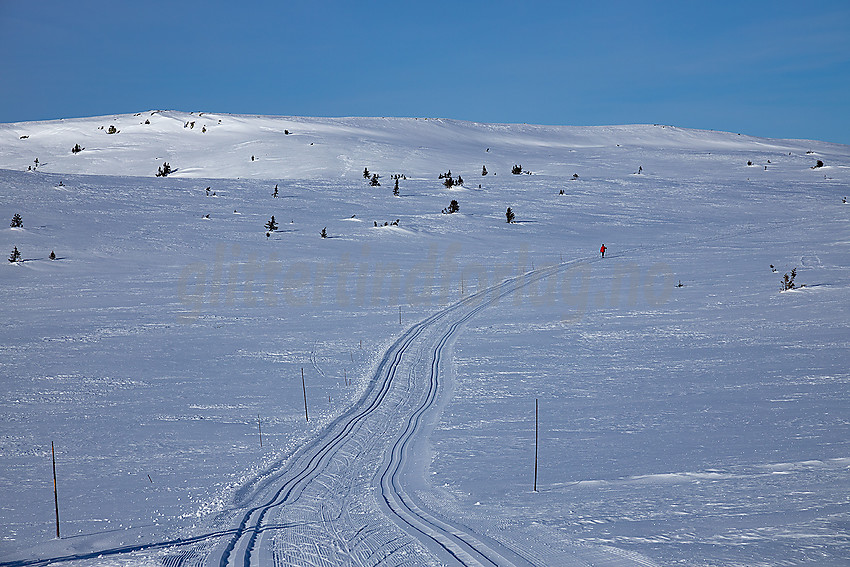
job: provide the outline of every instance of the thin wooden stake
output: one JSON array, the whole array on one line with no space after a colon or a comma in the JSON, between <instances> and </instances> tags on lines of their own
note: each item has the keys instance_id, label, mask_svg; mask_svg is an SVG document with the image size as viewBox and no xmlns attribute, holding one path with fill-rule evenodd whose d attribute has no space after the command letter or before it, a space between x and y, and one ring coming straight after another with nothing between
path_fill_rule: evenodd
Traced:
<instances>
[{"instance_id":1,"label":"thin wooden stake","mask_svg":"<svg viewBox=\"0 0 850 567\"><path fill-rule=\"evenodd\" d=\"M56 474L55 451L54 444L51 440L51 447L53 467L54 495L55 512L56 526L56 539L60 538L60 525L59 518L58 497L57 478Z\"/></svg>"},{"instance_id":2,"label":"thin wooden stake","mask_svg":"<svg viewBox=\"0 0 850 567\"><path fill-rule=\"evenodd\" d=\"M539 429L538 420L538 401L536 398L535 403L535 449L534 472L534 492L537 492L537 486L538 464L538 433Z\"/></svg>"},{"instance_id":3,"label":"thin wooden stake","mask_svg":"<svg viewBox=\"0 0 850 567\"><path fill-rule=\"evenodd\" d=\"M399 308L399 324L402 325L402 309L400 305Z\"/></svg>"},{"instance_id":4,"label":"thin wooden stake","mask_svg":"<svg viewBox=\"0 0 850 567\"><path fill-rule=\"evenodd\" d=\"M301 370L302 384L303 394L304 396L305 414L306 421L310 422L309 421L308 408L307 403L306 388L304 376L303 368L303 366Z\"/></svg>"},{"instance_id":5,"label":"thin wooden stake","mask_svg":"<svg viewBox=\"0 0 850 567\"><path fill-rule=\"evenodd\" d=\"M153 482L149 474L147 476L150 482L150 483L154 483Z\"/></svg>"},{"instance_id":6,"label":"thin wooden stake","mask_svg":"<svg viewBox=\"0 0 850 567\"><path fill-rule=\"evenodd\" d=\"M262 436L261 425L261 421L260 414L258 414L258 426L259 438L260 446L262 449L263 445Z\"/></svg>"}]
</instances>

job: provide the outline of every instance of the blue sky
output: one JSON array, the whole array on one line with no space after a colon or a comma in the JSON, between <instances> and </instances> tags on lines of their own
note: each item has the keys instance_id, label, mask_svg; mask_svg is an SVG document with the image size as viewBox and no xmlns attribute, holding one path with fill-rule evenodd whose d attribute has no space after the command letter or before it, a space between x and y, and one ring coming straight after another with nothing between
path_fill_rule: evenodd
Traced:
<instances>
[{"instance_id":1,"label":"blue sky","mask_svg":"<svg viewBox=\"0 0 850 567\"><path fill-rule=\"evenodd\" d=\"M479 121L577 125L659 123L775 137L819 139L850 144L850 2L828 0L816 3L776 1L570 2L433 1L414 3L396 1L122 2L96 0L50 1L0 0L0 122L7 122L136 112L152 109L309 116L431 116Z\"/></svg>"}]
</instances>

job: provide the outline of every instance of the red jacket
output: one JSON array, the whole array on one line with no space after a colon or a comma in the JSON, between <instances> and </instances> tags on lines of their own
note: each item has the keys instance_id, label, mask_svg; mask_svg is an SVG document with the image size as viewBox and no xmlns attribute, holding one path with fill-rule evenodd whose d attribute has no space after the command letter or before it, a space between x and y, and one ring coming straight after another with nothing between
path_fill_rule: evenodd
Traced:
<instances>
[{"instance_id":1,"label":"red jacket","mask_svg":"<svg viewBox=\"0 0 850 567\"><path fill-rule=\"evenodd\" d=\"M600 251L603 255L607 249L607 247L603 244L600 249Z\"/></svg>"}]
</instances>

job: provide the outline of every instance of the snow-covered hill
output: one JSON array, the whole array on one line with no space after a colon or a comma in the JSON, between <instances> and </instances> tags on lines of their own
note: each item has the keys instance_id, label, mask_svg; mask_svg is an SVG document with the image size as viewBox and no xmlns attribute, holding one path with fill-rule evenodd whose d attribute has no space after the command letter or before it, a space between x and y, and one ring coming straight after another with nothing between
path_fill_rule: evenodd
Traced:
<instances>
[{"instance_id":1,"label":"snow-covered hill","mask_svg":"<svg viewBox=\"0 0 850 567\"><path fill-rule=\"evenodd\" d=\"M849 556L850 482L850 212L850 147L813 141L776 140L663 126L564 127L480 124L436 119L258 117L158 111L130 115L0 125L0 248L4 254L18 248L24 261L0 265L0 565L116 565L281 564L410 565L485 561L521 565L844 565ZM62 539L55 539L50 441L56 446ZM539 401L539 492L533 492L535 399ZM782 276L795 268L797 289L779 292ZM450 171L465 184L447 188L439 176ZM362 177L364 167L381 176L377 188ZM166 161L177 171L165 178L154 176ZM533 174L512 175L514 164ZM454 199L460 211L443 214ZM18 213L24 226L7 226ZM403 175L393 196L393 174ZM279 229L265 228L273 214Z\"/></svg>"},{"instance_id":2,"label":"snow-covered hill","mask_svg":"<svg viewBox=\"0 0 850 567\"><path fill-rule=\"evenodd\" d=\"M570 176L587 154L606 157L607 164L600 159L594 165L602 171L611 166L639 166L643 152L745 152L755 160L762 156L814 151L826 155L845 150L839 145L810 141L771 140L720 132L698 131L658 125L582 127L488 124L425 118L322 118L272 117L166 111L152 111L135 114L0 125L0 168L19 170L33 166L36 158L41 172L153 177L165 161L182 177L277 179L300 179L357 178L366 166L375 171L428 177L452 168L457 172L478 173L485 163L493 173L506 172L516 163L535 173ZM78 153L71 152L77 144L84 149ZM110 126L118 132L109 135Z\"/></svg>"}]
</instances>

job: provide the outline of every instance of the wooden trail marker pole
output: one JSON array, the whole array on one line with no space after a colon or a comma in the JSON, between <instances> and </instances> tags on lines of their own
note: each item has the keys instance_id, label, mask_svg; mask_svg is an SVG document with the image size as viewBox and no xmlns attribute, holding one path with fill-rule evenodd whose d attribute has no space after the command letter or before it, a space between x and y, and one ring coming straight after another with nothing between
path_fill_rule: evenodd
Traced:
<instances>
[{"instance_id":1,"label":"wooden trail marker pole","mask_svg":"<svg viewBox=\"0 0 850 567\"><path fill-rule=\"evenodd\" d=\"M399 324L402 325L402 309L400 305L399 308Z\"/></svg>"},{"instance_id":2,"label":"wooden trail marker pole","mask_svg":"<svg viewBox=\"0 0 850 567\"><path fill-rule=\"evenodd\" d=\"M306 388L304 376L303 368L303 366L301 370L302 384L303 394L304 398L305 414L306 421L310 422L309 421L308 408L307 403Z\"/></svg>"},{"instance_id":3,"label":"wooden trail marker pole","mask_svg":"<svg viewBox=\"0 0 850 567\"><path fill-rule=\"evenodd\" d=\"M59 519L58 498L57 479L56 474L55 451L54 444L52 440L51 442L52 461L53 469L54 495L55 512L56 526L56 539L60 538L60 526Z\"/></svg>"},{"instance_id":4,"label":"wooden trail marker pole","mask_svg":"<svg viewBox=\"0 0 850 567\"><path fill-rule=\"evenodd\" d=\"M538 401L539 400L535 399L535 447L534 470L534 492L537 492L538 461L538 440L539 436L538 433L539 429L538 420Z\"/></svg>"},{"instance_id":5,"label":"wooden trail marker pole","mask_svg":"<svg viewBox=\"0 0 850 567\"><path fill-rule=\"evenodd\" d=\"M259 438L260 446L262 449L263 445L262 436L261 425L261 421L260 414L258 414L258 426Z\"/></svg>"}]
</instances>

